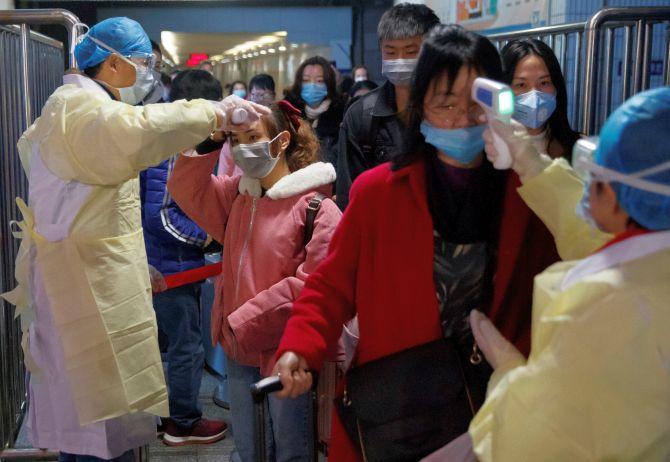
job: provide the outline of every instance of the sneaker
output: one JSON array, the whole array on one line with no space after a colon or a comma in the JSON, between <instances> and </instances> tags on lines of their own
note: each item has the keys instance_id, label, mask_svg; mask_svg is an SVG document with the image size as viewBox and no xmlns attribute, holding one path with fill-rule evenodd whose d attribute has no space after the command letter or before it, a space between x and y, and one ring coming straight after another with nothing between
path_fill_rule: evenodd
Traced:
<instances>
[{"instance_id":1,"label":"sneaker","mask_svg":"<svg viewBox=\"0 0 670 462\"><path fill-rule=\"evenodd\" d=\"M169 446L179 446L195 444L212 444L224 438L227 431L227 424L222 421L209 420L202 418L189 430L182 430L171 420L167 422L167 427L163 439L164 443Z\"/></svg>"},{"instance_id":2,"label":"sneaker","mask_svg":"<svg viewBox=\"0 0 670 462\"><path fill-rule=\"evenodd\" d=\"M166 430L167 426L167 422L171 419L167 418L160 418L158 423L157 426L157 438L162 439Z\"/></svg>"}]
</instances>

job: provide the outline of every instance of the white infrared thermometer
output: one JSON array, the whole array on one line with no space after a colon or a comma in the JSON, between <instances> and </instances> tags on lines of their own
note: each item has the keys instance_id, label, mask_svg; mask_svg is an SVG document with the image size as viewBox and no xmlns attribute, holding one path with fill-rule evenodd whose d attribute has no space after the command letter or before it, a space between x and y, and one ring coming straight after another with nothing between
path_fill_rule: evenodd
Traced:
<instances>
[{"instance_id":1,"label":"white infrared thermometer","mask_svg":"<svg viewBox=\"0 0 670 462\"><path fill-rule=\"evenodd\" d=\"M493 137L495 147L499 155L493 164L496 169L503 170L511 168L512 164L512 158L507 144L494 130L491 123L492 119L497 119L509 125L514 109L514 94L508 85L486 78L480 77L474 80L472 88L472 99L480 105L485 110L489 124L489 128Z\"/></svg>"},{"instance_id":2,"label":"white infrared thermometer","mask_svg":"<svg viewBox=\"0 0 670 462\"><path fill-rule=\"evenodd\" d=\"M232 123L238 125L245 123L247 120L248 115L247 111L243 108L239 108L234 109L232 116Z\"/></svg>"}]
</instances>

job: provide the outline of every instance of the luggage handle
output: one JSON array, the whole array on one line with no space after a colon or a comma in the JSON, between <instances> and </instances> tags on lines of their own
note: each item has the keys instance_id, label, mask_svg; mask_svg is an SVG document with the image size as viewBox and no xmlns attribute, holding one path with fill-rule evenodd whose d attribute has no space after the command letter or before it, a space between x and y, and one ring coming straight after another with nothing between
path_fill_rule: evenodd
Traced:
<instances>
[{"instance_id":1,"label":"luggage handle","mask_svg":"<svg viewBox=\"0 0 670 462\"><path fill-rule=\"evenodd\" d=\"M269 377L264 378L250 386L252 396L255 401L262 401L265 397L265 395L279 391L283 389L279 375L274 375ZM312 374L313 383L312 388L315 390L318 382L318 375L313 369L305 369L305 372Z\"/></svg>"},{"instance_id":2,"label":"luggage handle","mask_svg":"<svg viewBox=\"0 0 670 462\"><path fill-rule=\"evenodd\" d=\"M251 385L251 391L254 401L264 401L265 395L282 390L283 388L280 377L275 375L263 379Z\"/></svg>"},{"instance_id":3,"label":"luggage handle","mask_svg":"<svg viewBox=\"0 0 670 462\"><path fill-rule=\"evenodd\" d=\"M263 379L251 385L250 388L254 405L254 422L255 444L256 457L259 462L266 462L268 459L265 451L266 447L265 428L265 399L268 394L284 389L279 376L275 375ZM309 392L312 398L312 430L314 433L314 440L312 444L312 461L317 462L318 458L319 447L317 441L318 437L317 410L318 406L316 388L318 381L317 375L314 370L306 369L306 372L312 373L313 381L313 386Z\"/></svg>"}]
</instances>

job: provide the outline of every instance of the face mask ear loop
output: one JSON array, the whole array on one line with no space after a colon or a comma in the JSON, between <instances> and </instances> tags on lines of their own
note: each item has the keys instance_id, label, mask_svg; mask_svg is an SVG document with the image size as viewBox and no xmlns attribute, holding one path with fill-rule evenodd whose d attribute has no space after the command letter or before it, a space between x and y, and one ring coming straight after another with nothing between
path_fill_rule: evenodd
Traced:
<instances>
[{"instance_id":1,"label":"face mask ear loop","mask_svg":"<svg viewBox=\"0 0 670 462\"><path fill-rule=\"evenodd\" d=\"M268 154L269 152L271 158L273 159L277 159L281 156L282 152L281 150L281 146L279 147L279 151L276 156L273 156L271 150L272 152L272 145L278 140L280 136L283 132L278 133L273 139L269 141L268 146Z\"/></svg>"}]
</instances>

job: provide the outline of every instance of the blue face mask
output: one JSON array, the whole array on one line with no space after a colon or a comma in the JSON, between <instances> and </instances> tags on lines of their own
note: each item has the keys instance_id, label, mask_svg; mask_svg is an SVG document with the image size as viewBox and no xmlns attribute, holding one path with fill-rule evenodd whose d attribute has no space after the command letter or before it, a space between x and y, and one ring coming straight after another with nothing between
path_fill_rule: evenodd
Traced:
<instances>
[{"instance_id":1,"label":"blue face mask","mask_svg":"<svg viewBox=\"0 0 670 462\"><path fill-rule=\"evenodd\" d=\"M513 118L528 128L534 129L542 127L551 116L556 108L556 96L552 94L535 90L531 91L515 97L515 110Z\"/></svg>"},{"instance_id":2,"label":"blue face mask","mask_svg":"<svg viewBox=\"0 0 670 462\"><path fill-rule=\"evenodd\" d=\"M242 89L238 89L233 91L233 94L243 99L245 98L247 94L246 90Z\"/></svg>"},{"instance_id":3,"label":"blue face mask","mask_svg":"<svg viewBox=\"0 0 670 462\"><path fill-rule=\"evenodd\" d=\"M487 125L478 125L457 129L443 129L432 126L425 120L421 123L420 130L424 136L427 143L433 146L458 162L462 164L469 164L481 153L485 146L485 142L482 135Z\"/></svg>"},{"instance_id":4,"label":"blue face mask","mask_svg":"<svg viewBox=\"0 0 670 462\"><path fill-rule=\"evenodd\" d=\"M328 93L327 86L323 83L303 83L302 85L301 98L310 106L317 106L327 97Z\"/></svg>"}]
</instances>

